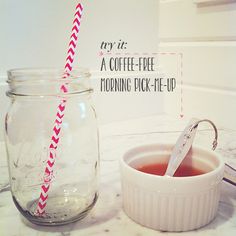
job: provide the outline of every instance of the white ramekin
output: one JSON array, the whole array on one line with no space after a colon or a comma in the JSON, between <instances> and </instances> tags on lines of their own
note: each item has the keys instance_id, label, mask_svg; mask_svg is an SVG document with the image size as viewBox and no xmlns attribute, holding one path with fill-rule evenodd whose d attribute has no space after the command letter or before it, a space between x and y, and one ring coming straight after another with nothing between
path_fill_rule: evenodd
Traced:
<instances>
[{"instance_id":1,"label":"white ramekin","mask_svg":"<svg viewBox=\"0 0 236 236\"><path fill-rule=\"evenodd\" d=\"M136 222L144 226L154 229L164 231L185 231L197 229L209 223L215 217L218 206L220 194L220 184L223 177L224 168L224 164L221 158L217 153L198 147L193 147L186 161L191 161L195 167L207 167L212 170L202 175L187 177L173 177L152 175L141 172L135 169L138 165L152 163L167 160L171 153L174 144L152 144L154 145L140 146L132 149L123 156L120 163L122 188L123 204L124 210L127 215Z\"/></svg>"}]
</instances>

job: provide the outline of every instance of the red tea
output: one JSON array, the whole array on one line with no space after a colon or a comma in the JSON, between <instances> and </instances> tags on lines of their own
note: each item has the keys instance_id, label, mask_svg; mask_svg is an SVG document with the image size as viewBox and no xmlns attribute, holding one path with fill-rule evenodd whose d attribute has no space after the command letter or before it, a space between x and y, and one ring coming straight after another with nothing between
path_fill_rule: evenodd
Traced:
<instances>
[{"instance_id":1,"label":"red tea","mask_svg":"<svg viewBox=\"0 0 236 236\"><path fill-rule=\"evenodd\" d=\"M138 167L137 170L141 171L142 172L150 174L163 176L165 174L167 167L168 163L151 163L153 164L149 164ZM176 171L174 175L174 177L179 177L194 176L204 174L205 172L199 169L192 166L186 165L180 165Z\"/></svg>"}]
</instances>

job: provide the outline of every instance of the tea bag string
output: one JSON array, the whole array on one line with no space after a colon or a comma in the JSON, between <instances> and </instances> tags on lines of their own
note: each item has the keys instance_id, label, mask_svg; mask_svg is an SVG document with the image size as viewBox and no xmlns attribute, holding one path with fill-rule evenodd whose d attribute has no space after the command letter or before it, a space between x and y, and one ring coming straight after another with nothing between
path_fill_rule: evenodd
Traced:
<instances>
[{"instance_id":1,"label":"tea bag string","mask_svg":"<svg viewBox=\"0 0 236 236\"><path fill-rule=\"evenodd\" d=\"M212 144L212 150L215 150L217 146L218 142L217 143L218 137L218 133L217 129L215 125L211 120L207 119L201 119L203 120L199 120L194 123L190 129L190 132L192 132L192 130L197 128L199 124L199 123L203 122L207 122L211 124L215 132L215 137Z\"/></svg>"}]
</instances>

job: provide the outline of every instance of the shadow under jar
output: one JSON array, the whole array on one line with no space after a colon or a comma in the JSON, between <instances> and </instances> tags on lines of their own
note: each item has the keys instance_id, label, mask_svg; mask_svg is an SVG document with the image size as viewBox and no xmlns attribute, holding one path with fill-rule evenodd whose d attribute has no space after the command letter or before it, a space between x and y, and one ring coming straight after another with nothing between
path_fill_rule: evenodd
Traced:
<instances>
[{"instance_id":1,"label":"shadow under jar","mask_svg":"<svg viewBox=\"0 0 236 236\"><path fill-rule=\"evenodd\" d=\"M60 225L73 222L83 218L92 208L96 202L98 195L99 153L97 124L95 111L91 103L91 97L92 91L89 80L90 74L85 70L73 70L68 77L63 78L63 70L45 69L17 69L8 71L8 76L9 90L7 94L11 99L11 104L5 120L5 138L7 150L10 182L13 200L16 206L23 216L33 223L41 225ZM37 209L42 186L48 176L49 182L45 210L44 214L38 214ZM51 165L50 174L46 175L45 170L52 150L54 154L54 158L51 162L56 161ZM65 108L57 117L58 107L64 100ZM62 84L67 88L67 93L61 90ZM52 135L57 139L52 142ZM51 143L57 148L52 149Z\"/></svg>"}]
</instances>

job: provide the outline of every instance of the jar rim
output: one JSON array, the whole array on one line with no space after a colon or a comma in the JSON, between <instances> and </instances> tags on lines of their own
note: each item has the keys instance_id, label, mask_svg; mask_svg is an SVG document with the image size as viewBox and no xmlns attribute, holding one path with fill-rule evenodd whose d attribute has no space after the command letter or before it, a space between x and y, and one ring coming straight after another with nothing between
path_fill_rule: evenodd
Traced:
<instances>
[{"instance_id":1,"label":"jar rim","mask_svg":"<svg viewBox=\"0 0 236 236\"><path fill-rule=\"evenodd\" d=\"M33 97L58 96L68 96L78 94L90 93L94 90L91 87L89 78L91 74L90 74L88 69L82 68L74 68L71 72L67 72L63 69L42 67L35 68L24 68L12 69L7 71L8 75L7 83L9 84L9 90L6 94L10 97L17 96L25 97L28 96ZM61 90L62 86L67 86L67 92Z\"/></svg>"},{"instance_id":2,"label":"jar rim","mask_svg":"<svg viewBox=\"0 0 236 236\"><path fill-rule=\"evenodd\" d=\"M51 67L26 67L24 68L17 68L11 69L7 71L8 76L7 83L10 83L14 81L17 82L21 82L26 81L25 77L29 78L30 76L31 80L42 80L42 77L47 76L50 80L50 78L54 80L61 80L65 81L67 79L63 78L63 74L65 73L65 70L61 68ZM74 68L70 73L69 77L74 79L78 79L82 77L84 78L92 76L91 75L88 69L84 68Z\"/></svg>"},{"instance_id":3,"label":"jar rim","mask_svg":"<svg viewBox=\"0 0 236 236\"><path fill-rule=\"evenodd\" d=\"M31 94L27 94L19 93L8 91L6 93L7 96L11 98L16 97L26 98L29 97L33 97L41 99L46 98L44 97L51 98L61 98L61 99L65 98L69 96L72 97L72 96L88 94L93 93L94 90L92 89L87 89L85 90L76 92L72 92L61 94Z\"/></svg>"}]
</instances>

